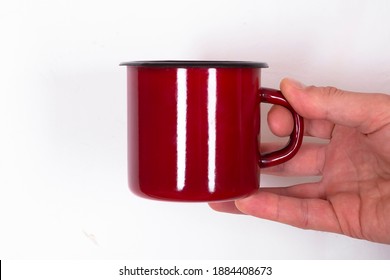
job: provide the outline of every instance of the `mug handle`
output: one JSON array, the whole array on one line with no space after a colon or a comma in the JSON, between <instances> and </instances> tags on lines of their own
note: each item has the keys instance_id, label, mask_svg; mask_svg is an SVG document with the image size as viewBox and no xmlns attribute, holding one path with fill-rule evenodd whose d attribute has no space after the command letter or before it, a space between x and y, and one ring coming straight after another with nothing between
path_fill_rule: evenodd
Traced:
<instances>
[{"instance_id":1,"label":"mug handle","mask_svg":"<svg viewBox=\"0 0 390 280\"><path fill-rule=\"evenodd\" d=\"M293 117L294 121L294 128L291 134L288 142L286 146L279 150L267 153L261 154L259 158L258 164L260 168L264 168L274 166L280 164L289 160L297 153L302 143L303 139L304 125L303 118L297 114L288 102L283 95L281 91L273 89L267 88L260 88L259 91L260 102L268 103L283 106L288 109L291 113Z\"/></svg>"}]
</instances>

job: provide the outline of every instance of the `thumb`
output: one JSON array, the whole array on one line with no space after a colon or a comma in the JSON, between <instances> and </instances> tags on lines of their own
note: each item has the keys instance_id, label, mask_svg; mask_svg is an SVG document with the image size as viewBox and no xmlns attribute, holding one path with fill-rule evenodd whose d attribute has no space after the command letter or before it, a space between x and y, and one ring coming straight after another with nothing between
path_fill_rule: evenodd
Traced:
<instances>
[{"instance_id":1,"label":"thumb","mask_svg":"<svg viewBox=\"0 0 390 280\"><path fill-rule=\"evenodd\" d=\"M377 130L381 127L390 122L390 96L385 94L367 93L361 93L346 91L333 87L319 87L311 86L307 87L294 80L286 78L281 81L280 87L283 94L297 113L307 119L320 120L327 120L340 125L356 128L361 132L367 134L371 133Z\"/></svg>"}]
</instances>

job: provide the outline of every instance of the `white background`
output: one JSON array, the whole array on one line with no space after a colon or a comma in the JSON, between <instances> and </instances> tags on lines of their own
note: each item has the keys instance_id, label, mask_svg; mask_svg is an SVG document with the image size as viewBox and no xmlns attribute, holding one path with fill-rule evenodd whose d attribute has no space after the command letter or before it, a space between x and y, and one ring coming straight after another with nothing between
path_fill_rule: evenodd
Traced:
<instances>
[{"instance_id":1,"label":"white background","mask_svg":"<svg viewBox=\"0 0 390 280\"><path fill-rule=\"evenodd\" d=\"M263 71L263 86L278 87L280 80L287 75L308 84L331 85L351 90L390 93L390 1L351 1L226 1L195 1L55 0L1 0L0 5L0 258L182 259L390 259L390 247L329 233L302 230L276 223L241 215L237 216L214 212L205 204L178 204L145 200L132 195L127 187L126 137L126 70L118 65L122 61L149 59L221 59L266 61L271 67ZM289 185L301 179L263 177L261 185ZM266 131L263 139L272 139Z\"/></svg>"}]
</instances>

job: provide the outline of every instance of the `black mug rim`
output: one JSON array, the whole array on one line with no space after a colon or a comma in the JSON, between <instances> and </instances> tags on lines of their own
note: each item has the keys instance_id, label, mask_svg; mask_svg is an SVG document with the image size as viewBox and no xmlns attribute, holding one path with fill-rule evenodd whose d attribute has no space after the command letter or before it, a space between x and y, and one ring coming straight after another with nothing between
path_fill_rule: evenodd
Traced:
<instances>
[{"instance_id":1,"label":"black mug rim","mask_svg":"<svg viewBox=\"0 0 390 280\"><path fill-rule=\"evenodd\" d=\"M120 66L146 67L162 67L185 68L268 68L268 64L263 62L247 61L238 61L216 60L152 60L146 61L133 61L120 63Z\"/></svg>"}]
</instances>

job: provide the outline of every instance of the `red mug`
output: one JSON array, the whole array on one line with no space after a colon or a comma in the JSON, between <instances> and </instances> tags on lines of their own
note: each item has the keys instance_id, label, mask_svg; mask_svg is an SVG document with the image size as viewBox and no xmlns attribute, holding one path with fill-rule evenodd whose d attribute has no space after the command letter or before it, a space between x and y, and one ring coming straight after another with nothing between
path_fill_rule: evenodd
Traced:
<instances>
[{"instance_id":1,"label":"red mug","mask_svg":"<svg viewBox=\"0 0 390 280\"><path fill-rule=\"evenodd\" d=\"M260 87L260 68L267 68L267 63L230 61L134 61L120 64L127 67L128 123L129 187L137 195L152 199L187 202L203 202L232 200L249 195L259 188L260 169L279 164L291 159L297 152L302 143L303 133L303 119L291 107L280 91ZM260 102L282 105L291 111L294 121L294 129L286 146L280 150L265 154L259 153L260 129Z\"/></svg>"}]
</instances>

